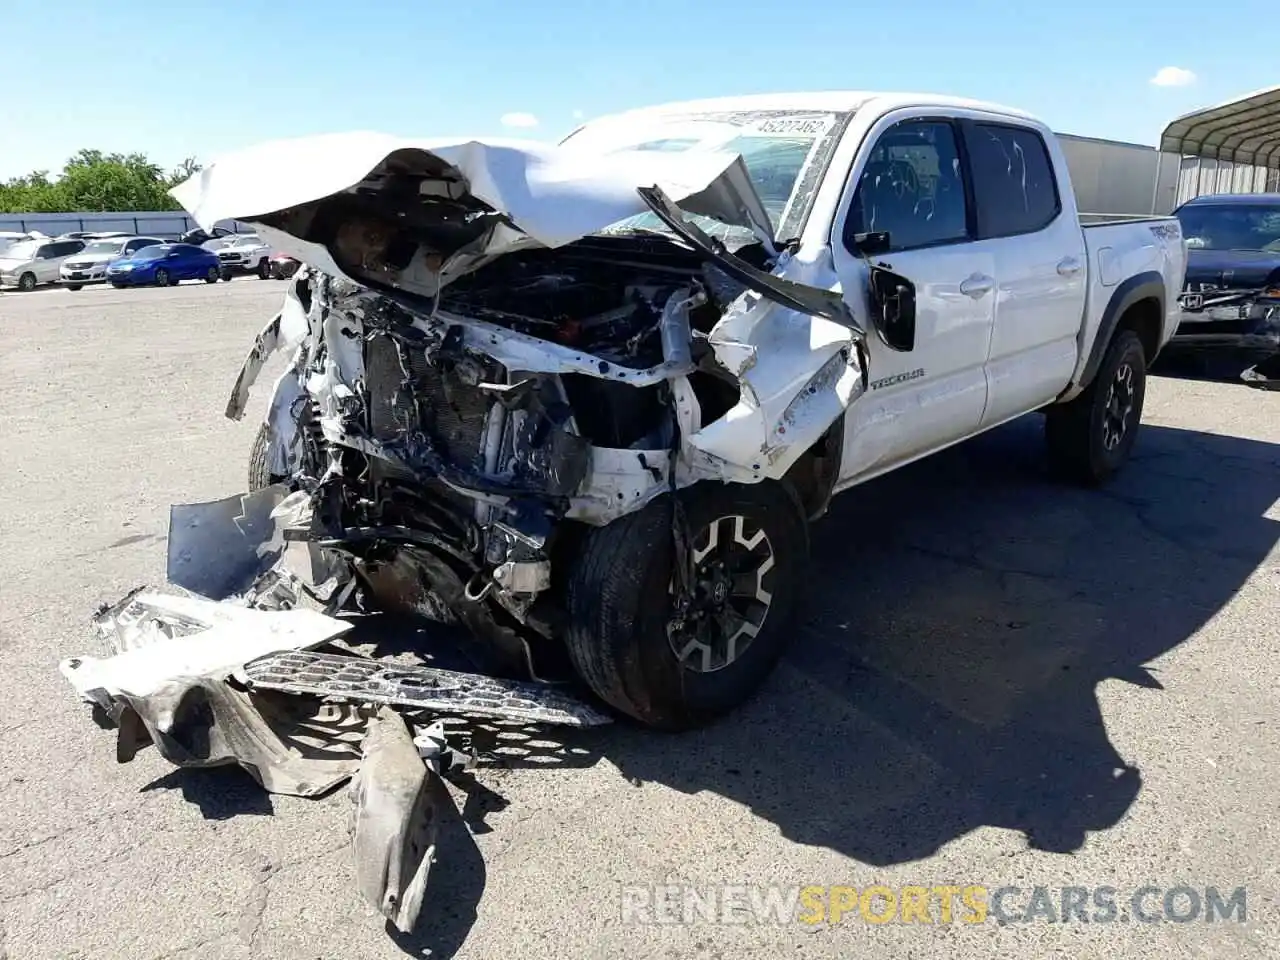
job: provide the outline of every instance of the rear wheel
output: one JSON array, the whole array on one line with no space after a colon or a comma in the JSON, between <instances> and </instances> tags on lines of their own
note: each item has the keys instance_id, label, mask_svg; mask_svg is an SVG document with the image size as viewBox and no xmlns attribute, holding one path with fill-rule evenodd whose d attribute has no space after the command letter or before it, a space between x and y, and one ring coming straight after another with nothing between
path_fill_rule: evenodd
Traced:
<instances>
[{"instance_id":1,"label":"rear wheel","mask_svg":"<svg viewBox=\"0 0 1280 960\"><path fill-rule=\"evenodd\" d=\"M807 528L799 505L780 483L765 482L748 485L702 483L678 494L688 523L692 580L686 607L678 606L673 578L672 501L667 496L640 511L588 532L569 577L567 646L576 670L597 695L612 706L650 726L670 730L690 729L710 721L748 700L770 673L789 640L790 620L808 552Z\"/></svg>"},{"instance_id":2,"label":"rear wheel","mask_svg":"<svg viewBox=\"0 0 1280 960\"><path fill-rule=\"evenodd\" d=\"M257 275L259 279L264 280L271 279L270 268L268 260L264 258L259 261L257 269Z\"/></svg>"},{"instance_id":3,"label":"rear wheel","mask_svg":"<svg viewBox=\"0 0 1280 960\"><path fill-rule=\"evenodd\" d=\"M37 285L37 279L34 273L26 272L19 277L18 286L19 291L30 292L34 290Z\"/></svg>"},{"instance_id":4,"label":"rear wheel","mask_svg":"<svg viewBox=\"0 0 1280 960\"><path fill-rule=\"evenodd\" d=\"M154 275L155 284L161 287L165 287L171 285L171 277L168 271L164 268L157 268Z\"/></svg>"},{"instance_id":5,"label":"rear wheel","mask_svg":"<svg viewBox=\"0 0 1280 960\"><path fill-rule=\"evenodd\" d=\"M205 280L206 283L212 284L217 282L220 276L220 270L216 267L210 267L206 273Z\"/></svg>"},{"instance_id":6,"label":"rear wheel","mask_svg":"<svg viewBox=\"0 0 1280 960\"><path fill-rule=\"evenodd\" d=\"M1100 485L1115 475L1128 459L1137 435L1145 397L1146 357L1139 337L1132 330L1119 330L1112 340L1094 379L1086 390L1070 402L1050 408L1046 414L1045 429L1051 470L1065 479L1088 486Z\"/></svg>"}]
</instances>

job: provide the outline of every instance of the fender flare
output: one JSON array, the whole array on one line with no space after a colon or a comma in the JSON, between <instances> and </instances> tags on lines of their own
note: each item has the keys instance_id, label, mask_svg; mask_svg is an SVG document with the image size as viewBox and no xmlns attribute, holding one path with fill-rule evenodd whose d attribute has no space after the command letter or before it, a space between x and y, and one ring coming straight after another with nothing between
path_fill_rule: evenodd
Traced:
<instances>
[{"instance_id":1,"label":"fender flare","mask_svg":"<svg viewBox=\"0 0 1280 960\"><path fill-rule=\"evenodd\" d=\"M1114 336L1120 321L1128 309L1138 302L1147 299L1155 299L1159 306L1160 316L1164 317L1166 294L1164 279L1157 271L1147 271L1131 277L1117 286L1106 306L1086 362L1076 383L1063 393L1073 393L1087 388L1096 375L1106 351ZM1146 358L1149 366L1154 356Z\"/></svg>"}]
</instances>

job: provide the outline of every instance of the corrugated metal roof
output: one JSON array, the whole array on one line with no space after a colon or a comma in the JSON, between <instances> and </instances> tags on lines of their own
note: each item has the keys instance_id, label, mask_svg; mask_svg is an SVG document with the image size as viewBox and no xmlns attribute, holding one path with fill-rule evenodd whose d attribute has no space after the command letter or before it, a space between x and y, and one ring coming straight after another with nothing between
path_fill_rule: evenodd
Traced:
<instances>
[{"instance_id":1,"label":"corrugated metal roof","mask_svg":"<svg viewBox=\"0 0 1280 960\"><path fill-rule=\"evenodd\" d=\"M1173 120L1161 134L1160 147L1162 151L1183 155L1223 160L1274 169L1280 168L1280 86L1258 91L1238 99L1189 113Z\"/></svg>"}]
</instances>

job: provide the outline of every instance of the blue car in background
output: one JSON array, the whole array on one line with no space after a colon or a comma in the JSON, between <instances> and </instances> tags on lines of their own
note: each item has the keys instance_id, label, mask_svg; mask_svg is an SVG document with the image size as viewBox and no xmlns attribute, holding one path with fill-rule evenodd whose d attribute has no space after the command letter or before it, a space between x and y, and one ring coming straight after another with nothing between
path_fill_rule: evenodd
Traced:
<instances>
[{"instance_id":1,"label":"blue car in background","mask_svg":"<svg viewBox=\"0 0 1280 960\"><path fill-rule=\"evenodd\" d=\"M145 285L168 286L186 280L203 280L208 283L215 283L220 277L220 264L216 254L201 247L180 243L146 246L129 256L111 262L107 270L107 280L116 288Z\"/></svg>"}]
</instances>

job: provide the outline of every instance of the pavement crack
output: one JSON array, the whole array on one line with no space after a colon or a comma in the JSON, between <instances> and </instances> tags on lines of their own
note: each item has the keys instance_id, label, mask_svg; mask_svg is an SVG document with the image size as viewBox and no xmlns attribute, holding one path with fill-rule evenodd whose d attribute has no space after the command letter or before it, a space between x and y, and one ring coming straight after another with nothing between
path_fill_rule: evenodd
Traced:
<instances>
[{"instance_id":1,"label":"pavement crack","mask_svg":"<svg viewBox=\"0 0 1280 960\"><path fill-rule=\"evenodd\" d=\"M222 932L194 943L185 944L160 954L154 955L147 960L172 960L183 955L210 945L226 937L226 932Z\"/></svg>"},{"instance_id":2,"label":"pavement crack","mask_svg":"<svg viewBox=\"0 0 1280 960\"><path fill-rule=\"evenodd\" d=\"M248 899L242 907L237 924L237 936L249 948L250 954L254 953L257 938L260 932L269 897L268 881L271 877L266 877L259 883L254 885Z\"/></svg>"}]
</instances>

